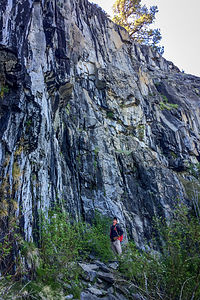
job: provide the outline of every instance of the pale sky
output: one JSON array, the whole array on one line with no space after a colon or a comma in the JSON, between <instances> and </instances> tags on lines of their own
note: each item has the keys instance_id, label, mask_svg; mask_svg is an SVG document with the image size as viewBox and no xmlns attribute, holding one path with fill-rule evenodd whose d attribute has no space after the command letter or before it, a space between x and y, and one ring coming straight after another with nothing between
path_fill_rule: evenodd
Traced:
<instances>
[{"instance_id":1,"label":"pale sky","mask_svg":"<svg viewBox=\"0 0 200 300\"><path fill-rule=\"evenodd\" d=\"M181 71L183 70L187 73L195 75L200 77L200 0L143 0L143 3L147 5L157 5L159 10L156 17L155 28L160 28L162 36L161 45L163 45L165 49L164 56L166 59L172 61ZM90 2L96 3L104 9L108 14L112 15L112 6L115 0L90 0Z\"/></svg>"}]
</instances>

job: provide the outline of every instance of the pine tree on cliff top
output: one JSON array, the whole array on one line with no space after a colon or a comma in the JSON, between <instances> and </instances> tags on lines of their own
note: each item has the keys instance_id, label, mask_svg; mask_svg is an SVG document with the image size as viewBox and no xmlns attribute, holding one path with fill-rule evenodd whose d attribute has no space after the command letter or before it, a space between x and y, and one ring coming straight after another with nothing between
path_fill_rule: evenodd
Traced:
<instances>
[{"instance_id":1,"label":"pine tree on cliff top","mask_svg":"<svg viewBox=\"0 0 200 300\"><path fill-rule=\"evenodd\" d=\"M162 38L161 34L159 29L153 29L149 27L155 20L155 16L158 11L157 6L152 6L148 9L146 6L141 4L141 0L116 0L113 6L113 10L114 14L113 21L119 25L125 28L129 33L131 38L135 41L141 44L145 44L151 46L160 53L163 54L164 48L158 45Z\"/></svg>"}]
</instances>

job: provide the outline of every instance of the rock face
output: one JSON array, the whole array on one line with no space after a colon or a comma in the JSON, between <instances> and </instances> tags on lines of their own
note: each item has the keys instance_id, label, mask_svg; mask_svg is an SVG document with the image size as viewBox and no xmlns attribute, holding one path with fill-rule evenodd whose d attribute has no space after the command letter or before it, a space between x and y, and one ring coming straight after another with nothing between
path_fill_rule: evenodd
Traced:
<instances>
[{"instance_id":1,"label":"rock face","mask_svg":"<svg viewBox=\"0 0 200 300\"><path fill-rule=\"evenodd\" d=\"M153 215L169 216L176 199L188 201L191 195L190 191L191 181L195 189L199 187L197 178L200 158L199 134L200 130L200 78L182 73L174 65L146 46L140 46L131 42L126 31L110 21L102 11L85 0L36 0L25 0L21 1L1 0L0 31L0 166L1 181L0 185L2 218L6 217L11 209L19 218L26 240L32 240L38 225L38 212L56 204L61 205L77 219L82 215L87 220L91 219L95 209L110 216L117 215L123 225L139 246L143 244L144 238L151 238L151 226Z\"/></svg>"}]
</instances>

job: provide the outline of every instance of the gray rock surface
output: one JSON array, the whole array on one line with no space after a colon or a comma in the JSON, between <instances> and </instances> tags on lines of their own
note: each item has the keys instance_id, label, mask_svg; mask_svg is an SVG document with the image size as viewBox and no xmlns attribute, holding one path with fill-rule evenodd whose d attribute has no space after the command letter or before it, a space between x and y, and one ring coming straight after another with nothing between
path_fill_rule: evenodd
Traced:
<instances>
[{"instance_id":1,"label":"gray rock surface","mask_svg":"<svg viewBox=\"0 0 200 300\"><path fill-rule=\"evenodd\" d=\"M90 300L94 295L94 299L113 300L148 300L139 293L140 291L136 284L125 278L123 274L113 269L110 263L105 263L103 267L107 266L107 272L103 272L99 271L96 272L96 278L95 282L91 283L85 285L85 281L84 283L85 287L82 291L81 295L81 299L86 299ZM91 269L91 265L93 266L96 262L95 260L93 264L89 263L84 263L84 269L87 270Z\"/></svg>"},{"instance_id":2,"label":"gray rock surface","mask_svg":"<svg viewBox=\"0 0 200 300\"><path fill-rule=\"evenodd\" d=\"M97 272L97 276L101 279L105 281L110 283L114 283L115 279L114 275L111 273L105 272L107 273L103 272Z\"/></svg>"},{"instance_id":3,"label":"gray rock surface","mask_svg":"<svg viewBox=\"0 0 200 300\"><path fill-rule=\"evenodd\" d=\"M106 265L106 264L98 260L96 260L95 263L103 272L110 272L110 270Z\"/></svg>"},{"instance_id":4,"label":"gray rock surface","mask_svg":"<svg viewBox=\"0 0 200 300\"><path fill-rule=\"evenodd\" d=\"M100 299L94 295L90 293L82 292L80 296L80 300L93 300Z\"/></svg>"},{"instance_id":5,"label":"gray rock surface","mask_svg":"<svg viewBox=\"0 0 200 300\"><path fill-rule=\"evenodd\" d=\"M72 294L70 294L66 296L65 297L66 300L70 300L74 298Z\"/></svg>"},{"instance_id":6,"label":"gray rock surface","mask_svg":"<svg viewBox=\"0 0 200 300\"><path fill-rule=\"evenodd\" d=\"M97 296L100 296L105 295L105 291L102 290L95 287L92 287L88 288L88 291L93 294Z\"/></svg>"},{"instance_id":7,"label":"gray rock surface","mask_svg":"<svg viewBox=\"0 0 200 300\"><path fill-rule=\"evenodd\" d=\"M192 196L188 187L193 179L196 188L200 188L196 177L198 164L200 160L200 116L200 78L182 73L179 69L146 46L140 46L131 42L126 31L110 21L100 9L85 0L68 0L14 1L2 0L0 8L0 83L1 89L0 108L0 198L10 203L10 198L19 204L8 209L20 218L20 223L27 240L37 239L38 215L39 210L47 210L53 203L57 203L78 219L82 216L88 221L93 217L95 209L110 216L117 215L122 225L141 247L145 238L151 239L152 229L152 219L155 215L169 217L175 201L178 198L185 202ZM187 171L192 167L194 172Z\"/></svg>"},{"instance_id":8,"label":"gray rock surface","mask_svg":"<svg viewBox=\"0 0 200 300\"><path fill-rule=\"evenodd\" d=\"M119 266L119 263L115 262L114 263L110 263L108 266L112 269L117 270Z\"/></svg>"},{"instance_id":9,"label":"gray rock surface","mask_svg":"<svg viewBox=\"0 0 200 300\"><path fill-rule=\"evenodd\" d=\"M90 264L80 263L79 265L82 269L84 272L83 276L84 278L85 279L92 282L96 279L97 275L97 272L96 271L100 268L95 264Z\"/></svg>"}]
</instances>

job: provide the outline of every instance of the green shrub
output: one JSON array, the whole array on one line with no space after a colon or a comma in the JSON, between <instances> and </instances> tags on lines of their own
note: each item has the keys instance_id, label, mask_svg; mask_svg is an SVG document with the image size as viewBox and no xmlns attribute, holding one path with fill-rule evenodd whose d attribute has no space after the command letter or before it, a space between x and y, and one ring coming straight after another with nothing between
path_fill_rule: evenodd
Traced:
<instances>
[{"instance_id":1,"label":"green shrub","mask_svg":"<svg viewBox=\"0 0 200 300\"><path fill-rule=\"evenodd\" d=\"M77 222L71 219L67 213L57 208L48 212L48 216L40 215L40 239L37 247L34 243L24 241L20 235L16 235L15 230L19 231L14 222L13 229L9 231L9 235L5 235L4 241L0 245L0 265L6 267L5 272L1 275L5 275L5 286L16 285L16 293L21 296L21 291L26 292L39 300L41 294L45 292L45 287L48 287L50 293L55 293L54 297L62 291L64 286L65 291L73 294L75 298L79 298L81 290L83 289L80 279L82 271L79 265L79 260L90 260L90 253L106 262L113 257L110 246L109 229L111 220L103 216L96 212L91 225L81 221ZM13 278L19 280L18 282L10 282L10 269L13 264L13 254L15 243L18 243L20 253L16 271ZM24 288L21 279L25 276L29 277L28 285ZM31 270L26 269L26 266L22 262L25 258ZM8 295L14 294L12 287Z\"/></svg>"},{"instance_id":2,"label":"green shrub","mask_svg":"<svg viewBox=\"0 0 200 300\"><path fill-rule=\"evenodd\" d=\"M6 92L7 94L9 92L9 90L8 86L2 85L4 86L0 86L0 98L3 98Z\"/></svg>"},{"instance_id":3,"label":"green shrub","mask_svg":"<svg viewBox=\"0 0 200 300\"><path fill-rule=\"evenodd\" d=\"M44 282L54 287L59 287L58 277L61 277L61 281L69 282L73 280L76 282L80 273L80 269L78 265L78 260L80 257L80 252L83 248L83 239L85 227L83 223L72 223L67 214L57 209L49 212L49 218L45 219L42 215L41 228L41 235L39 252L40 252L41 263L39 268L37 269L37 273L38 277Z\"/></svg>"},{"instance_id":4,"label":"green shrub","mask_svg":"<svg viewBox=\"0 0 200 300\"><path fill-rule=\"evenodd\" d=\"M157 297L157 291L156 286L160 286L163 277L159 275L163 273L163 267L156 254L154 255L144 251L138 250L133 242L129 242L126 246L124 253L121 258L120 261L119 271L123 273L127 278L127 279L131 280L138 289L138 291L142 291L144 295L150 297L147 299L151 299L151 297Z\"/></svg>"},{"instance_id":5,"label":"green shrub","mask_svg":"<svg viewBox=\"0 0 200 300\"><path fill-rule=\"evenodd\" d=\"M113 120L114 118L114 112L110 110L111 111L107 111L106 113L106 117Z\"/></svg>"},{"instance_id":6,"label":"green shrub","mask_svg":"<svg viewBox=\"0 0 200 300\"><path fill-rule=\"evenodd\" d=\"M178 108L178 104L166 103L162 101L161 101L159 105L161 110L167 109L168 110L177 109Z\"/></svg>"},{"instance_id":7,"label":"green shrub","mask_svg":"<svg viewBox=\"0 0 200 300\"><path fill-rule=\"evenodd\" d=\"M60 299L55 296L62 293L64 288L64 292L72 293L76 299L80 299L80 293L83 288L80 278L82 270L79 266L79 261L90 259L90 253L105 261L113 257L110 247L109 232L110 219L102 216L96 212L91 225L81 222L72 221L68 214L57 208L48 212L48 218L42 214L40 218L40 235L39 248L33 242L27 242L19 238L15 233L15 223L10 234L5 236L3 243L0 244L0 265L8 264L5 270L3 286L8 287L9 292L5 294L8 298L15 294L23 298L23 293L37 299L42 299L42 295L46 293L50 293L54 299ZM22 261L26 258L27 262L31 265L31 270L27 270L25 266L19 262L13 278L10 277L9 272L13 263L12 256L15 241L19 244L20 254ZM21 281L24 275L29 277L32 280L26 283ZM19 281L11 281L16 279ZM15 290L11 287L15 287Z\"/></svg>"},{"instance_id":8,"label":"green shrub","mask_svg":"<svg viewBox=\"0 0 200 300\"><path fill-rule=\"evenodd\" d=\"M161 95L163 99L164 100L160 102L159 105L159 106L161 110L168 109L166 110L178 109L178 104L169 103L168 99L165 95Z\"/></svg>"},{"instance_id":9,"label":"green shrub","mask_svg":"<svg viewBox=\"0 0 200 300\"><path fill-rule=\"evenodd\" d=\"M0 237L1 235L0 244L0 268L1 276L8 278L14 277L16 278L20 277L21 273L21 258L16 255L19 250L19 247L21 243L22 239L19 228L18 221L14 214L17 208L17 205L15 201L11 199L1 199L0 212Z\"/></svg>"},{"instance_id":10,"label":"green shrub","mask_svg":"<svg viewBox=\"0 0 200 300\"><path fill-rule=\"evenodd\" d=\"M196 300L200 299L200 256L199 252L200 242L200 225L197 220L196 217L188 216L188 210L185 206L181 205L176 208L173 218L168 225L165 220L156 220L156 224L155 227L160 238L161 245L160 248L161 253L140 251L136 248L134 244L129 243L120 262L120 271L130 279L139 290L143 292L144 296L148 296L149 299L179 299L186 300L191 299Z\"/></svg>"},{"instance_id":11,"label":"green shrub","mask_svg":"<svg viewBox=\"0 0 200 300\"><path fill-rule=\"evenodd\" d=\"M99 151L99 147L95 147L94 152L94 162L93 163L95 171L97 168L98 157Z\"/></svg>"},{"instance_id":12,"label":"green shrub","mask_svg":"<svg viewBox=\"0 0 200 300\"><path fill-rule=\"evenodd\" d=\"M197 218L192 216L188 214L188 208L180 204L175 210L173 218L170 223L166 226L158 226L163 230L161 232L165 242L162 248L162 261L164 265L165 269L165 281L168 288L168 292L171 297L183 295L181 299L192 299L194 293L194 299L199 299L200 295L200 288L199 284L200 276L200 257L199 253L200 241L200 225L197 220Z\"/></svg>"},{"instance_id":13,"label":"green shrub","mask_svg":"<svg viewBox=\"0 0 200 300\"><path fill-rule=\"evenodd\" d=\"M111 219L105 216L100 215L100 213L96 212L93 221L92 226L89 227L86 233L86 239L85 239L87 246L88 253L92 253L97 256L102 260L104 261L108 261L109 259L113 259L113 254L111 250L109 234L110 233L110 229Z\"/></svg>"},{"instance_id":14,"label":"green shrub","mask_svg":"<svg viewBox=\"0 0 200 300\"><path fill-rule=\"evenodd\" d=\"M53 287L54 289L62 287L63 282L70 284L72 287L70 291L77 298L81 290L81 286L79 280L81 274L81 270L78 264L79 260L85 259L89 258L90 254L93 254L105 261L112 257L112 254L110 249L109 232L108 218L104 217L97 213L95 215L92 226L83 222L73 222L65 212L62 212L57 209L49 212L48 219L42 216L41 221L41 233L40 246L39 250L41 263L37 271L37 280Z\"/></svg>"}]
</instances>

